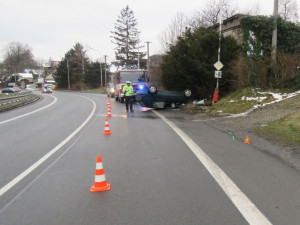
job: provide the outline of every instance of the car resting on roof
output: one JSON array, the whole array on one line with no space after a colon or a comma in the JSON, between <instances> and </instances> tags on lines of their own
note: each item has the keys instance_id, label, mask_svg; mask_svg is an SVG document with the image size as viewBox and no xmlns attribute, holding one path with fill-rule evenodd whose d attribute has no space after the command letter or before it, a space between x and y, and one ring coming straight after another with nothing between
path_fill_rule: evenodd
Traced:
<instances>
[{"instance_id":1,"label":"car resting on roof","mask_svg":"<svg viewBox=\"0 0 300 225\"><path fill-rule=\"evenodd\" d=\"M158 91L157 87L154 85L150 85L147 90L141 90L137 92L135 98L138 103L143 107L156 108L175 108L183 104L186 104L191 97L192 93L190 89L186 89L181 93L177 92L163 91Z\"/></svg>"}]
</instances>

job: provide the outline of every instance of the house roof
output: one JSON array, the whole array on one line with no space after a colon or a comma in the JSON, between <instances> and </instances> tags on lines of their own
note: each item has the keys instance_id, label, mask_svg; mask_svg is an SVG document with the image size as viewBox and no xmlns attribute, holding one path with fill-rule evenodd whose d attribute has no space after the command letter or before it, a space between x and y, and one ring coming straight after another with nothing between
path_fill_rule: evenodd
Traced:
<instances>
[{"instance_id":1,"label":"house roof","mask_svg":"<svg viewBox=\"0 0 300 225\"><path fill-rule=\"evenodd\" d=\"M33 77L34 76L30 73L18 73L18 77L19 75L21 79L27 79L25 78L29 79L32 79Z\"/></svg>"}]
</instances>

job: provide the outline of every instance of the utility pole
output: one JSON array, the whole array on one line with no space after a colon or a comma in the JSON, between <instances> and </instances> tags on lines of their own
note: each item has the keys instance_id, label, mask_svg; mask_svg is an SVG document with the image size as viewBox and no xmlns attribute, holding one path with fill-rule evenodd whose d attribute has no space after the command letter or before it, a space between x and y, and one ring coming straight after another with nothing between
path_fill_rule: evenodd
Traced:
<instances>
[{"instance_id":1,"label":"utility pole","mask_svg":"<svg viewBox=\"0 0 300 225\"><path fill-rule=\"evenodd\" d=\"M139 58L140 58L139 54L140 56L139 51L139 38L138 40L138 61L137 59L138 63L138 69L140 69L140 59Z\"/></svg>"},{"instance_id":2,"label":"utility pole","mask_svg":"<svg viewBox=\"0 0 300 225\"><path fill-rule=\"evenodd\" d=\"M278 0L274 0L274 10L273 14L274 20L274 25L272 37L272 50L271 54L272 62L273 65L276 65L276 61L277 47L277 27L278 11Z\"/></svg>"},{"instance_id":3,"label":"utility pole","mask_svg":"<svg viewBox=\"0 0 300 225\"><path fill-rule=\"evenodd\" d=\"M144 43L148 44L147 45L147 66L148 76L150 80L150 68L149 53L149 44L152 43L148 41Z\"/></svg>"},{"instance_id":4,"label":"utility pole","mask_svg":"<svg viewBox=\"0 0 300 225\"><path fill-rule=\"evenodd\" d=\"M100 56L99 60L100 68L100 74L101 86L101 90L103 87L103 80L102 76L103 78L102 71L101 59L101 55L100 51L89 46L89 48L93 50L98 52Z\"/></svg>"},{"instance_id":5,"label":"utility pole","mask_svg":"<svg viewBox=\"0 0 300 225\"><path fill-rule=\"evenodd\" d=\"M106 69L107 71L106 66L106 61L107 55L104 55L105 59L105 86L107 86L107 80Z\"/></svg>"},{"instance_id":6,"label":"utility pole","mask_svg":"<svg viewBox=\"0 0 300 225\"><path fill-rule=\"evenodd\" d=\"M68 78L68 90L70 90L70 84L69 71L69 62L68 58L66 58L67 62L67 66Z\"/></svg>"},{"instance_id":7,"label":"utility pole","mask_svg":"<svg viewBox=\"0 0 300 225\"><path fill-rule=\"evenodd\" d=\"M222 1L220 1L219 10L219 15L220 13L219 20L219 41L218 56L218 62L220 62L221 45L222 29ZM217 77L217 84L216 88L219 89L219 80Z\"/></svg>"},{"instance_id":8,"label":"utility pole","mask_svg":"<svg viewBox=\"0 0 300 225\"><path fill-rule=\"evenodd\" d=\"M102 71L101 58L101 54L100 57L99 62L100 66L100 70L101 82L101 90L103 88L103 84Z\"/></svg>"}]
</instances>

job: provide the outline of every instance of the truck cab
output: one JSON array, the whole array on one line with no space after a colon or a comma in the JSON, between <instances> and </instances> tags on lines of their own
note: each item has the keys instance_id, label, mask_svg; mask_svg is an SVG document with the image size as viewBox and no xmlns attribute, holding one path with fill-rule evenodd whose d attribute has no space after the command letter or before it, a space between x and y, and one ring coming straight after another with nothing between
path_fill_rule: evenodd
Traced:
<instances>
[{"instance_id":1,"label":"truck cab","mask_svg":"<svg viewBox=\"0 0 300 225\"><path fill-rule=\"evenodd\" d=\"M138 91L147 89L147 71L142 69L130 69L126 68L128 69L119 70L114 73L112 77L114 90L115 99L120 102L123 103L125 98L123 93L122 90L125 85L126 85L126 81L131 81L131 83L133 87L135 93Z\"/></svg>"}]
</instances>

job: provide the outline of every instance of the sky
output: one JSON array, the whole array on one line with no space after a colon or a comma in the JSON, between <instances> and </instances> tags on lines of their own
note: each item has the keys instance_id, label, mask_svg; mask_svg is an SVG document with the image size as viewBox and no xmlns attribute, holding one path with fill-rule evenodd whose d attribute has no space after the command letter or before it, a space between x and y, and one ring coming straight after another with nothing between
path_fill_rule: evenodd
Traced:
<instances>
[{"instance_id":1,"label":"sky","mask_svg":"<svg viewBox=\"0 0 300 225\"><path fill-rule=\"evenodd\" d=\"M161 53L162 49L159 38L164 30L170 25L177 13L183 13L187 16L192 16L195 11L204 9L209 0L155 0L149 1L137 0L48 0L0 0L0 60L2 62L6 47L12 42L19 42L30 47L35 58L41 60L47 61L50 57L54 60L59 60L78 42L82 44L87 51L87 55L93 60L103 60L103 56L107 54L107 62L114 61L114 50L115 46L111 41L111 31L114 31L114 25L122 9L128 5L134 12L135 17L138 22L137 30L141 31L140 38L145 47L140 50L146 52L147 48L145 42L150 42L149 47L149 55ZM258 5L260 9L260 14L269 15L273 14L273 8L274 0L232 0L233 5L243 11ZM296 0L299 10L300 8L300 0Z\"/></svg>"}]
</instances>

